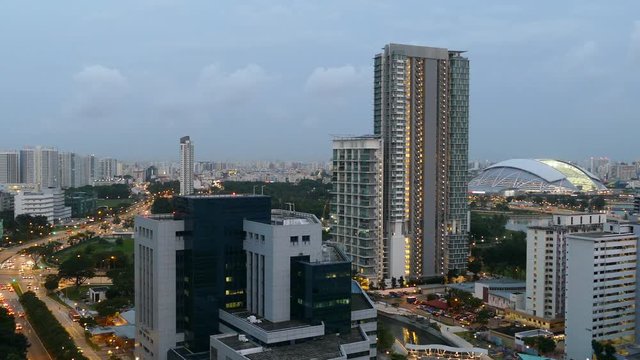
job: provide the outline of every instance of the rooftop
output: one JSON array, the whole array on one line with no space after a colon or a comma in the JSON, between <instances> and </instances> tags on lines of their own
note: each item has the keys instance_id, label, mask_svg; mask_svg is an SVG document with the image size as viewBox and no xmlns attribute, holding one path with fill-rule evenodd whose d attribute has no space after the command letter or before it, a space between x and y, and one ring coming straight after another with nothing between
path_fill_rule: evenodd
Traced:
<instances>
[{"instance_id":1,"label":"rooftop","mask_svg":"<svg viewBox=\"0 0 640 360\"><path fill-rule=\"evenodd\" d=\"M238 194L235 193L231 194L216 194L218 195L203 194L185 195L181 196L181 197L193 199L213 199L232 198L243 197L241 198L256 197L262 197L260 198L268 197L270 197L266 195L252 194Z\"/></svg>"},{"instance_id":2,"label":"rooftop","mask_svg":"<svg viewBox=\"0 0 640 360\"><path fill-rule=\"evenodd\" d=\"M298 212L281 209L271 209L271 224L274 225L285 225L283 226L292 225L317 224L320 224L320 222L315 215L307 213Z\"/></svg>"},{"instance_id":3,"label":"rooftop","mask_svg":"<svg viewBox=\"0 0 640 360\"><path fill-rule=\"evenodd\" d=\"M358 283L352 280L351 289L351 311L355 311L373 309L373 307L366 295L362 291Z\"/></svg>"},{"instance_id":4,"label":"rooftop","mask_svg":"<svg viewBox=\"0 0 640 360\"><path fill-rule=\"evenodd\" d=\"M280 322L275 323L265 319L257 316L253 313L245 309L241 309L233 312L227 311L234 316L243 319L248 323L250 323L248 319L251 316L255 316L261 322L255 322L251 324L262 329L266 331L275 331L294 328L299 327L304 327L311 326L310 324L297 320L292 320Z\"/></svg>"},{"instance_id":5,"label":"rooftop","mask_svg":"<svg viewBox=\"0 0 640 360\"><path fill-rule=\"evenodd\" d=\"M596 240L604 238L608 238L631 237L635 237L634 233L621 233L601 232L590 232L586 233L578 233L568 234L568 237L578 238L585 239Z\"/></svg>"},{"instance_id":6,"label":"rooftop","mask_svg":"<svg viewBox=\"0 0 640 360\"><path fill-rule=\"evenodd\" d=\"M238 335L232 335L234 336L218 337L216 338L226 345L237 351L261 347L261 346L251 341L241 341Z\"/></svg>"},{"instance_id":7,"label":"rooftop","mask_svg":"<svg viewBox=\"0 0 640 360\"><path fill-rule=\"evenodd\" d=\"M325 360L341 357L340 345L364 341L365 339L358 328L353 328L349 333L343 334L332 334L326 335L318 339L291 345L270 348L265 351L257 353L244 355L251 360L302 360L306 359Z\"/></svg>"}]
</instances>

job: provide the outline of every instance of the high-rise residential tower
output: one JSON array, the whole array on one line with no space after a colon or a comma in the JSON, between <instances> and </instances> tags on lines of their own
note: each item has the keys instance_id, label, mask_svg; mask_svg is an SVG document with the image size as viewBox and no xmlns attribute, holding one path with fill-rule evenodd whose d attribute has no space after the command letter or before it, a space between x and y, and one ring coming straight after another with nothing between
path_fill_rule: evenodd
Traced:
<instances>
[{"instance_id":1,"label":"high-rise residential tower","mask_svg":"<svg viewBox=\"0 0 640 360\"><path fill-rule=\"evenodd\" d=\"M194 192L193 187L193 177L194 155L194 147L191 141L189 136L185 136L180 139L180 179L179 177L180 185L180 195L189 195Z\"/></svg>"},{"instance_id":2,"label":"high-rise residential tower","mask_svg":"<svg viewBox=\"0 0 640 360\"><path fill-rule=\"evenodd\" d=\"M34 184L36 183L35 172L35 158L36 150L33 148L27 148L20 150L20 183Z\"/></svg>"},{"instance_id":3,"label":"high-rise residential tower","mask_svg":"<svg viewBox=\"0 0 640 360\"><path fill-rule=\"evenodd\" d=\"M607 218L605 214L593 213L595 214L553 215L552 219L534 226L529 227L527 233L526 298L526 311L532 315L547 319L564 318L566 290L567 236L573 234L602 231Z\"/></svg>"},{"instance_id":4,"label":"high-rise residential tower","mask_svg":"<svg viewBox=\"0 0 640 360\"><path fill-rule=\"evenodd\" d=\"M13 183L18 183L20 178L19 169L19 157L17 152L13 151L14 152L0 152L0 184Z\"/></svg>"},{"instance_id":5,"label":"high-rise residential tower","mask_svg":"<svg viewBox=\"0 0 640 360\"><path fill-rule=\"evenodd\" d=\"M58 150L54 148L38 147L37 146L35 154L35 165L36 183L40 185L42 189L51 188L55 188L60 186L59 179L60 174L59 171L59 157Z\"/></svg>"},{"instance_id":6,"label":"high-rise residential tower","mask_svg":"<svg viewBox=\"0 0 640 360\"><path fill-rule=\"evenodd\" d=\"M385 246L384 261L385 277L412 276L416 277L443 274L455 269L465 269L469 252L468 241L469 221L467 199L469 60L459 51L420 46L389 44L375 57L374 72L374 133L381 136L384 144L383 187L383 234Z\"/></svg>"},{"instance_id":7,"label":"high-rise residential tower","mask_svg":"<svg viewBox=\"0 0 640 360\"><path fill-rule=\"evenodd\" d=\"M355 273L374 282L385 278L383 270L385 248L382 239L382 143L380 136L370 135L352 137L341 137L333 139L332 196L331 208L332 220L331 234L334 242L338 244L352 260L353 269Z\"/></svg>"}]
</instances>

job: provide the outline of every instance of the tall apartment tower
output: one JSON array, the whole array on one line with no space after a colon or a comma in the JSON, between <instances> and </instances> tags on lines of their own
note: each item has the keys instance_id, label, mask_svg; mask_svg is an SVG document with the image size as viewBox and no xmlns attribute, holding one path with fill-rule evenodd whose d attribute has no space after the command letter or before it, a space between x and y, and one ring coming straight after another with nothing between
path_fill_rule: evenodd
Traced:
<instances>
[{"instance_id":1,"label":"tall apartment tower","mask_svg":"<svg viewBox=\"0 0 640 360\"><path fill-rule=\"evenodd\" d=\"M180 139L180 179L179 177L180 185L180 195L189 195L194 193L193 183L194 151L194 146L191 141L189 136L185 136Z\"/></svg>"},{"instance_id":2,"label":"tall apartment tower","mask_svg":"<svg viewBox=\"0 0 640 360\"><path fill-rule=\"evenodd\" d=\"M567 248L567 236L571 234L602 231L606 220L606 214L593 214L565 215L553 215L549 223L529 227L527 232L526 307L527 312L535 316L547 319L555 319L564 318L565 313Z\"/></svg>"},{"instance_id":3,"label":"tall apartment tower","mask_svg":"<svg viewBox=\"0 0 640 360\"><path fill-rule=\"evenodd\" d=\"M605 229L610 232L597 232L578 234L574 233L567 236L567 266L566 299L567 305L565 323L565 359L574 360L591 359L593 355L591 341L612 341L616 346L633 343L637 335L636 324L638 317L636 297L638 286L637 278L638 248L638 224L616 226L616 229Z\"/></svg>"},{"instance_id":4,"label":"tall apartment tower","mask_svg":"<svg viewBox=\"0 0 640 360\"><path fill-rule=\"evenodd\" d=\"M54 148L49 148L37 147L35 156L36 174L36 183L40 185L42 189L59 187L60 184L59 179L59 157L58 150Z\"/></svg>"},{"instance_id":5,"label":"tall apartment tower","mask_svg":"<svg viewBox=\"0 0 640 360\"><path fill-rule=\"evenodd\" d=\"M371 136L345 137L333 139L333 183L331 208L332 220L331 235L334 240L352 260L352 266L355 273L376 283L384 277L384 257L387 252L382 237L382 141L380 136Z\"/></svg>"},{"instance_id":6,"label":"tall apartment tower","mask_svg":"<svg viewBox=\"0 0 640 360\"><path fill-rule=\"evenodd\" d=\"M18 183L20 178L19 169L19 157L17 152L13 151L14 152L0 152L0 184L13 183Z\"/></svg>"},{"instance_id":7,"label":"tall apartment tower","mask_svg":"<svg viewBox=\"0 0 640 360\"><path fill-rule=\"evenodd\" d=\"M35 172L35 165L36 149L32 148L27 148L20 150L20 183L34 184L36 183Z\"/></svg>"},{"instance_id":8,"label":"tall apartment tower","mask_svg":"<svg viewBox=\"0 0 640 360\"><path fill-rule=\"evenodd\" d=\"M383 203L383 234L385 245L385 277L412 276L418 277L446 273L453 269L465 269L469 251L468 240L469 220L467 200L469 61L461 52L438 48L393 44L385 45L384 52L375 56L374 73L374 134L381 136L384 144Z\"/></svg>"}]
</instances>

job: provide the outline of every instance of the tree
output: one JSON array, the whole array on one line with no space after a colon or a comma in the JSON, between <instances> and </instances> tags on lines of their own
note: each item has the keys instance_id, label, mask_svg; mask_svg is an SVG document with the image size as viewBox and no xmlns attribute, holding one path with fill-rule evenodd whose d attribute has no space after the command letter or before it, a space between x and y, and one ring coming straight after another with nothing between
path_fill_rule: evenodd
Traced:
<instances>
[{"instance_id":1,"label":"tree","mask_svg":"<svg viewBox=\"0 0 640 360\"><path fill-rule=\"evenodd\" d=\"M393 334L385 326L382 322L378 321L377 328L377 335L378 339L377 344L377 348L380 350L385 350L391 348L395 340Z\"/></svg>"},{"instance_id":2,"label":"tree","mask_svg":"<svg viewBox=\"0 0 640 360\"><path fill-rule=\"evenodd\" d=\"M486 309L481 309L477 314L476 318L476 322L480 324L485 325L488 323L488 319L491 317L491 313L490 311Z\"/></svg>"},{"instance_id":3,"label":"tree","mask_svg":"<svg viewBox=\"0 0 640 360\"><path fill-rule=\"evenodd\" d=\"M31 257L31 258L36 266L37 265L40 259L44 256L52 253L52 249L44 246L38 245L34 245L22 250L22 254L23 253Z\"/></svg>"},{"instance_id":4,"label":"tree","mask_svg":"<svg viewBox=\"0 0 640 360\"><path fill-rule=\"evenodd\" d=\"M10 315L5 307L0 307L0 353L3 359L11 359L22 360L26 359L28 343L26 338L23 334L15 332L15 320L14 316Z\"/></svg>"},{"instance_id":5,"label":"tree","mask_svg":"<svg viewBox=\"0 0 640 360\"><path fill-rule=\"evenodd\" d=\"M160 197L155 199L152 205L150 210L152 214L169 214L173 212L174 211L174 207L172 203L169 199L162 197Z\"/></svg>"},{"instance_id":6,"label":"tree","mask_svg":"<svg viewBox=\"0 0 640 360\"><path fill-rule=\"evenodd\" d=\"M524 339L525 345L529 346L537 350L541 354L546 354L554 351L556 347L556 343L552 338L544 336L538 336L536 337L529 337Z\"/></svg>"},{"instance_id":7,"label":"tree","mask_svg":"<svg viewBox=\"0 0 640 360\"><path fill-rule=\"evenodd\" d=\"M400 276L398 280L399 287L404 288L405 286L405 281L403 276Z\"/></svg>"},{"instance_id":8,"label":"tree","mask_svg":"<svg viewBox=\"0 0 640 360\"><path fill-rule=\"evenodd\" d=\"M600 196L598 196L591 199L590 204L590 206L593 210L600 211L604 209L606 203L604 198Z\"/></svg>"},{"instance_id":9,"label":"tree","mask_svg":"<svg viewBox=\"0 0 640 360\"><path fill-rule=\"evenodd\" d=\"M50 293L59 287L59 278L57 275L53 274L48 274L45 279L44 286Z\"/></svg>"},{"instance_id":10,"label":"tree","mask_svg":"<svg viewBox=\"0 0 640 360\"><path fill-rule=\"evenodd\" d=\"M473 260L475 261L470 261L468 264L467 269L474 274L474 278L478 279L477 278L477 274L481 271L482 267L482 265L481 261L477 260Z\"/></svg>"},{"instance_id":11,"label":"tree","mask_svg":"<svg viewBox=\"0 0 640 360\"><path fill-rule=\"evenodd\" d=\"M397 286L397 279L394 277L392 277L391 280L391 286L394 290Z\"/></svg>"},{"instance_id":12,"label":"tree","mask_svg":"<svg viewBox=\"0 0 640 360\"><path fill-rule=\"evenodd\" d=\"M381 290L385 290L386 288L386 282L384 278L383 278L381 279L380 279L379 283L379 287Z\"/></svg>"},{"instance_id":13,"label":"tree","mask_svg":"<svg viewBox=\"0 0 640 360\"><path fill-rule=\"evenodd\" d=\"M74 257L70 257L60 264L59 270L58 274L60 278L73 280L76 288L77 288L88 279L95 276L95 272L92 260L87 256L82 256L78 254Z\"/></svg>"},{"instance_id":14,"label":"tree","mask_svg":"<svg viewBox=\"0 0 640 360\"><path fill-rule=\"evenodd\" d=\"M120 311L129 305L129 300L119 297L112 299L107 299L96 304L95 308L98 312L100 316L110 316L115 314L115 313Z\"/></svg>"}]
</instances>

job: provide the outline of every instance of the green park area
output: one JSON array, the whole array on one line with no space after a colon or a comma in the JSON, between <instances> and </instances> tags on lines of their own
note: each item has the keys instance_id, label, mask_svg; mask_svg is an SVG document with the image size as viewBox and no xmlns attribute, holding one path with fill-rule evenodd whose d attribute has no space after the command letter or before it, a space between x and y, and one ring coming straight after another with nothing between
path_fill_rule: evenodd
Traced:
<instances>
[{"instance_id":1,"label":"green park area","mask_svg":"<svg viewBox=\"0 0 640 360\"><path fill-rule=\"evenodd\" d=\"M84 254L88 255L97 254L106 254L104 253L115 254L119 253L125 255L128 259L132 259L134 248L134 243L133 239L113 239L93 238L64 249L54 254L53 257L57 259L58 263L62 263L70 257Z\"/></svg>"},{"instance_id":2,"label":"green park area","mask_svg":"<svg viewBox=\"0 0 640 360\"><path fill-rule=\"evenodd\" d=\"M130 198L123 198L121 199L97 199L96 202L96 206L99 207L120 207L118 206L122 204L126 204L128 205L132 204L135 200Z\"/></svg>"}]
</instances>

